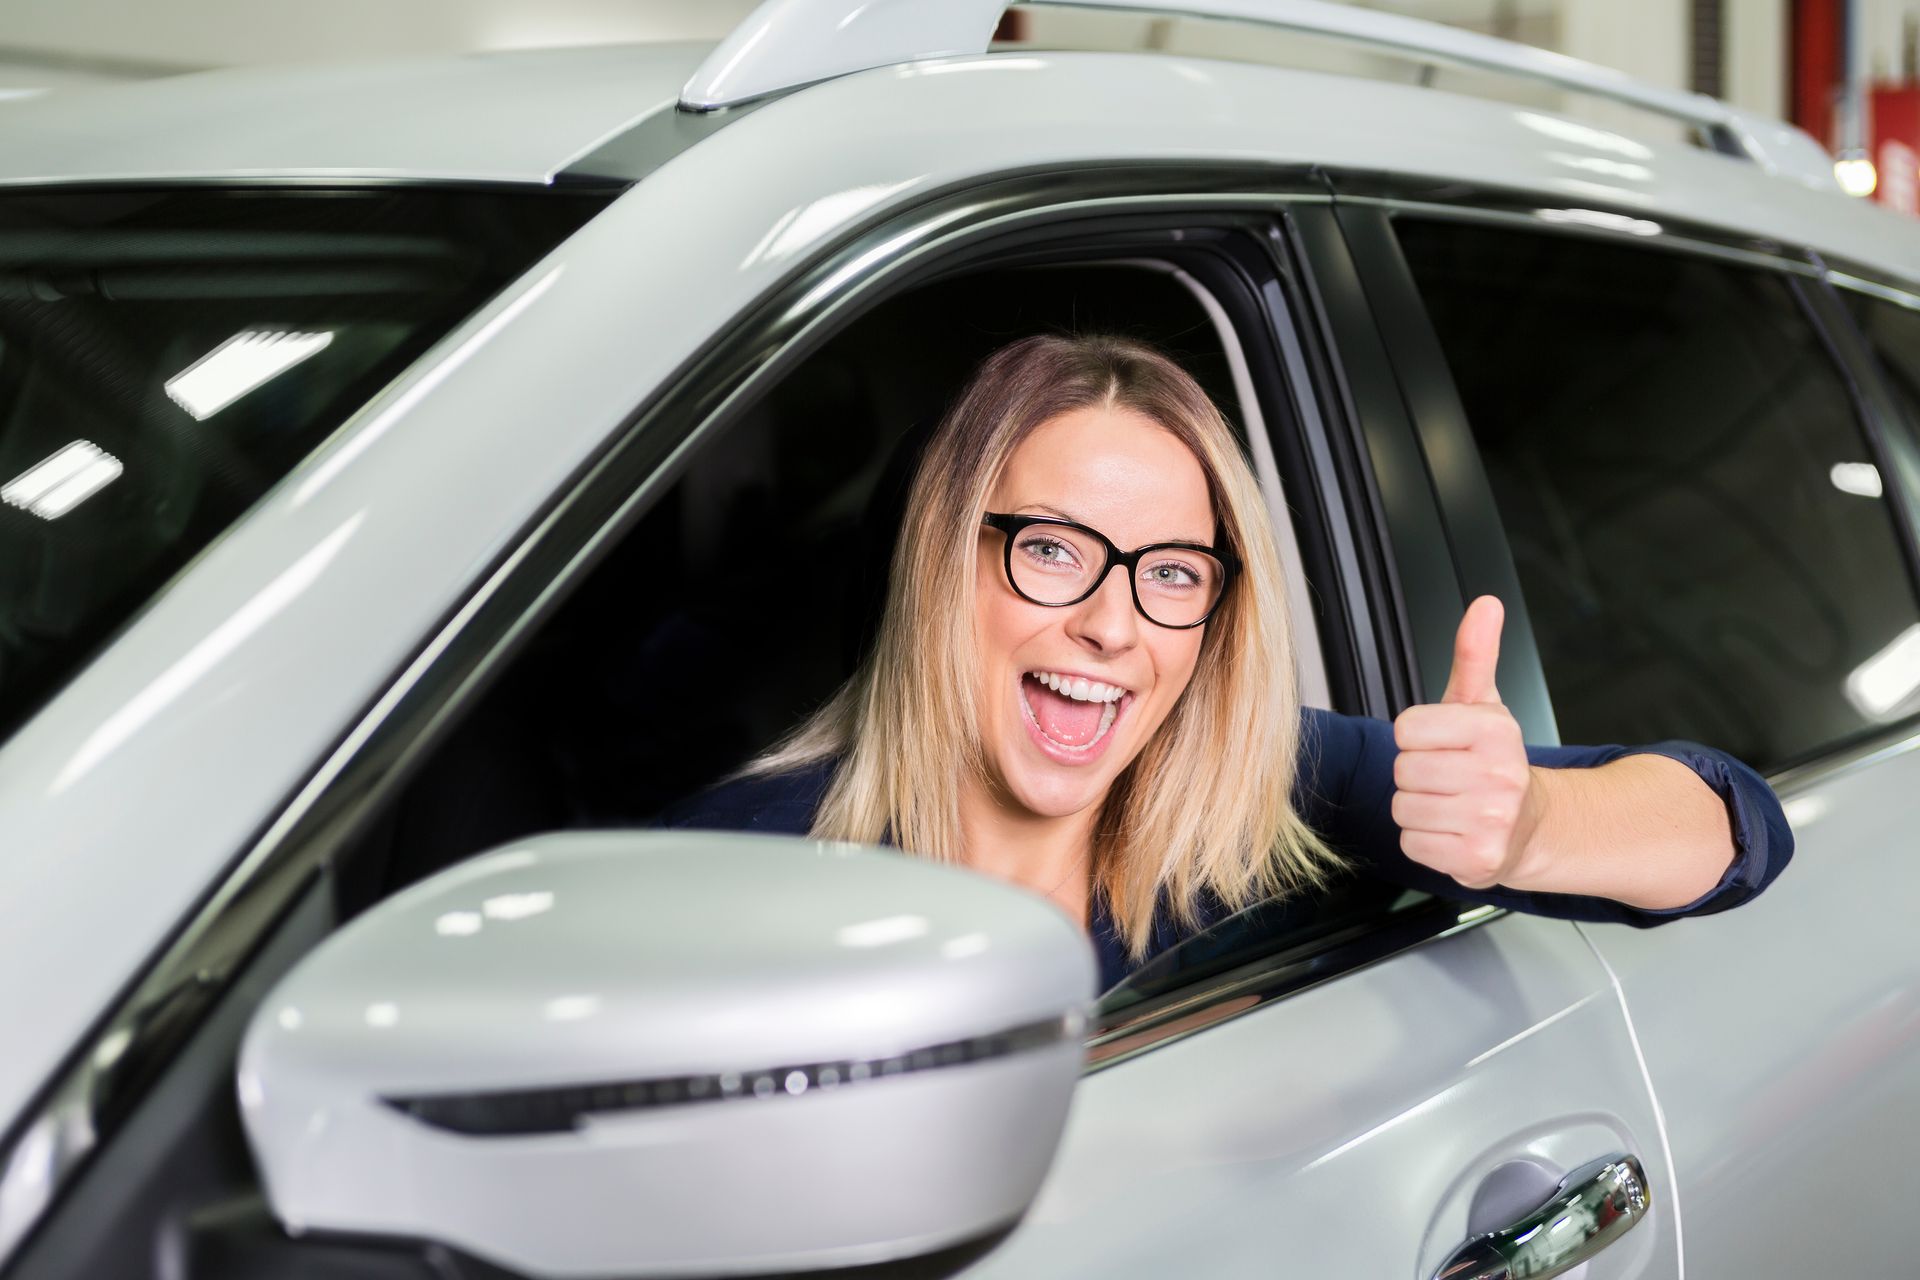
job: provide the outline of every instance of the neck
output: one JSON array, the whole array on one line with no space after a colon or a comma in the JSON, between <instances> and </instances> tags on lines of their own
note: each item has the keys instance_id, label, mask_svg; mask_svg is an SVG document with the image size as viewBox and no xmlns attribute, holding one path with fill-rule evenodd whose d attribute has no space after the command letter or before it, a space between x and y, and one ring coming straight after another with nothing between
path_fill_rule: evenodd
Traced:
<instances>
[{"instance_id":1,"label":"neck","mask_svg":"<svg viewBox=\"0 0 1920 1280\"><path fill-rule=\"evenodd\" d=\"M969 867L1053 898L1075 915L1084 918L1086 898L1091 879L1093 831L1099 808L1097 804L1065 817L1044 817L1021 809L987 783L970 778L961 786L960 813L965 862Z\"/></svg>"}]
</instances>

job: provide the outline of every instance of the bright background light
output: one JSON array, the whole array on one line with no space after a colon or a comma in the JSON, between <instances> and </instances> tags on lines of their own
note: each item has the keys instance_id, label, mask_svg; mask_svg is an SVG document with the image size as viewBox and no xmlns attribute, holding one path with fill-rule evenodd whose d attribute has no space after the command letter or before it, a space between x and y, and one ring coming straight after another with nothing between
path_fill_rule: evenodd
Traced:
<instances>
[{"instance_id":1,"label":"bright background light","mask_svg":"<svg viewBox=\"0 0 1920 1280\"><path fill-rule=\"evenodd\" d=\"M1878 186L1878 173L1872 161L1864 156L1850 156L1835 161L1834 168L1836 180L1845 194L1860 198L1871 196Z\"/></svg>"}]
</instances>

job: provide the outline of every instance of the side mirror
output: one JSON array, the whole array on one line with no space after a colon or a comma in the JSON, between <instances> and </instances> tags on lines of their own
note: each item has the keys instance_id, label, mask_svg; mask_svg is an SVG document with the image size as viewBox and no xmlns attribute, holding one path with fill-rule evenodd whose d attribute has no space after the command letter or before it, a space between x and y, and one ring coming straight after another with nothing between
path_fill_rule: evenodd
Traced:
<instances>
[{"instance_id":1,"label":"side mirror","mask_svg":"<svg viewBox=\"0 0 1920 1280\"><path fill-rule=\"evenodd\" d=\"M381 903L325 940L258 1008L241 1051L238 1084L245 1124L273 1213L289 1230L432 1240L530 1276L697 1276L837 1267L917 1255L988 1235L1023 1214L1052 1159L1082 1061L1081 1029L1096 983L1090 947L1070 921L1038 897L968 872L888 851L778 837L679 832L583 832L537 837L458 865Z\"/></svg>"}]
</instances>

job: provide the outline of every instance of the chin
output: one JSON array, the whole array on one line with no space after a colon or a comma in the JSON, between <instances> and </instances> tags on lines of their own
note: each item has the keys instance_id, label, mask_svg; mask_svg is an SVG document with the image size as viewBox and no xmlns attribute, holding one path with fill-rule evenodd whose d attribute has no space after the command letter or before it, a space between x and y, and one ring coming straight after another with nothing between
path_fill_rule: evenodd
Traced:
<instances>
[{"instance_id":1,"label":"chin","mask_svg":"<svg viewBox=\"0 0 1920 1280\"><path fill-rule=\"evenodd\" d=\"M1003 774L1007 791L1019 806L1038 817L1057 818L1072 816L1101 801L1109 791L1112 779L1103 777L1095 778L1082 773L1064 776L1059 767L1043 765L1037 767L1017 765Z\"/></svg>"}]
</instances>

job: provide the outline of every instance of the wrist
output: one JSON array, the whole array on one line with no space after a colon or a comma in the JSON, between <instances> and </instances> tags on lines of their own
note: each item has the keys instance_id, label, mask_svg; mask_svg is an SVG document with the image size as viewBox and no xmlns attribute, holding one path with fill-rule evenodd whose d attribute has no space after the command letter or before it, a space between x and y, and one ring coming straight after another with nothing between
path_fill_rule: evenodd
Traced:
<instances>
[{"instance_id":1,"label":"wrist","mask_svg":"<svg viewBox=\"0 0 1920 1280\"><path fill-rule=\"evenodd\" d=\"M1530 765L1528 786L1510 843L1511 858L1510 871L1500 882L1503 887L1519 890L1535 889L1551 880L1552 842L1547 838L1549 819L1559 782L1552 769Z\"/></svg>"}]
</instances>

